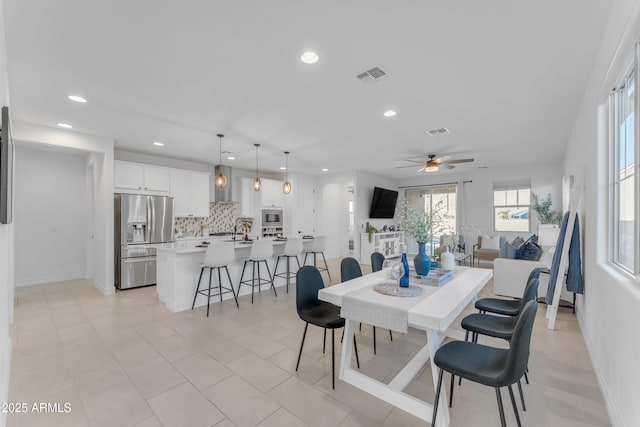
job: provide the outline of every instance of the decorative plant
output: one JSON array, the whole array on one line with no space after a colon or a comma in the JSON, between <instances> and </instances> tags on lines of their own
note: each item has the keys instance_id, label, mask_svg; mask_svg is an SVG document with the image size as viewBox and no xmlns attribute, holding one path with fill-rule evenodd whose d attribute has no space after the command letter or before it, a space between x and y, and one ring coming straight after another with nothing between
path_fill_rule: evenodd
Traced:
<instances>
[{"instance_id":1,"label":"decorative plant","mask_svg":"<svg viewBox=\"0 0 640 427\"><path fill-rule=\"evenodd\" d=\"M546 198L542 199L535 193L531 192L531 201L533 210L535 211L539 220L541 224L559 224L562 220L562 214L559 212L551 209L552 205L552 198L550 193L547 194Z\"/></svg>"},{"instance_id":2,"label":"decorative plant","mask_svg":"<svg viewBox=\"0 0 640 427\"><path fill-rule=\"evenodd\" d=\"M373 234L378 232L379 230L373 226L371 224L369 227L368 236L368 240L370 244L372 241L372 236Z\"/></svg>"},{"instance_id":3,"label":"decorative plant","mask_svg":"<svg viewBox=\"0 0 640 427\"><path fill-rule=\"evenodd\" d=\"M400 215L398 225L400 230L404 231L405 235L413 238L418 242L428 242L432 239L434 232L440 232L444 223L443 200L435 204L430 212L416 208L405 203L405 206Z\"/></svg>"}]
</instances>

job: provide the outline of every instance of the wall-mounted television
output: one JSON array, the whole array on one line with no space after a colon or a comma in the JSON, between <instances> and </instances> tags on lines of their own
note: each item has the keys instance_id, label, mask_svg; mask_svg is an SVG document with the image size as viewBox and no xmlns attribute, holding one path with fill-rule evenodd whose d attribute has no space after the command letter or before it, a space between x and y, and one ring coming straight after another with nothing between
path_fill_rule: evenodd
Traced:
<instances>
[{"instance_id":1,"label":"wall-mounted television","mask_svg":"<svg viewBox=\"0 0 640 427\"><path fill-rule=\"evenodd\" d=\"M374 187L369 217L372 218L385 218L389 219L394 217L398 195L397 191Z\"/></svg>"},{"instance_id":2,"label":"wall-mounted television","mask_svg":"<svg viewBox=\"0 0 640 427\"><path fill-rule=\"evenodd\" d=\"M9 121L9 111L8 107L4 106L1 113L0 148L0 223L4 224L8 224L12 222L12 209L13 187L12 179L13 175L13 143L11 136Z\"/></svg>"}]
</instances>

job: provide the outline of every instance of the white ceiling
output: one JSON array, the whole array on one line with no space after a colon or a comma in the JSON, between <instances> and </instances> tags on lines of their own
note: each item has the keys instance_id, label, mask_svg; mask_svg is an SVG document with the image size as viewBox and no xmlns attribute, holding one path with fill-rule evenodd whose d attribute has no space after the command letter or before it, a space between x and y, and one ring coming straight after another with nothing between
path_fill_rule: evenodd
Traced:
<instances>
[{"instance_id":1,"label":"white ceiling","mask_svg":"<svg viewBox=\"0 0 640 427\"><path fill-rule=\"evenodd\" d=\"M262 143L260 166L276 172L284 163L283 151L290 150L290 170L318 174L324 166L335 172L362 170L398 179L416 175L414 168L396 169L407 158L433 153L476 158L475 163L458 166L457 171L562 158L613 0L463 1L319 1L283 0L225 1L113 0L97 2L82 0L4 0L12 119L53 126L60 122L71 123L77 131L115 138L116 148L217 164L218 148L216 133L225 132L224 149L234 152L238 160L223 163L250 169L256 166L253 143ZM376 83L364 84L355 75L374 66L382 67L390 76ZM315 65L305 65L298 59L305 50L316 50L321 60ZM433 138L426 134L427 129L448 127L453 133ZM66 99L69 94L83 95L89 102L81 105ZM399 115L385 119L382 113L392 107ZM161 149L150 144L156 139L166 144Z\"/></svg>"}]
</instances>

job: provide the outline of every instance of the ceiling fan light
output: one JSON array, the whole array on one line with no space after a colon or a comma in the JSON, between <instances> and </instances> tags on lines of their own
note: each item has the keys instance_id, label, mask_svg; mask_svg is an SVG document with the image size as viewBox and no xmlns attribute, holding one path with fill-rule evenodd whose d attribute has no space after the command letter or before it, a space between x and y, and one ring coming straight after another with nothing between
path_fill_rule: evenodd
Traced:
<instances>
[{"instance_id":1,"label":"ceiling fan light","mask_svg":"<svg viewBox=\"0 0 640 427\"><path fill-rule=\"evenodd\" d=\"M224 174L220 173L216 175L214 179L214 182L216 186L221 188L226 186L228 182L228 180L226 176Z\"/></svg>"},{"instance_id":2,"label":"ceiling fan light","mask_svg":"<svg viewBox=\"0 0 640 427\"><path fill-rule=\"evenodd\" d=\"M435 172L439 170L439 169L438 165L431 164L430 166L429 164L425 167L425 171L428 172Z\"/></svg>"},{"instance_id":3,"label":"ceiling fan light","mask_svg":"<svg viewBox=\"0 0 640 427\"><path fill-rule=\"evenodd\" d=\"M286 181L283 184L282 189L284 194L288 194L291 192L292 188L292 186L290 182Z\"/></svg>"},{"instance_id":4,"label":"ceiling fan light","mask_svg":"<svg viewBox=\"0 0 640 427\"><path fill-rule=\"evenodd\" d=\"M253 190L257 192L261 190L261 180L259 177L255 177L253 181Z\"/></svg>"}]
</instances>

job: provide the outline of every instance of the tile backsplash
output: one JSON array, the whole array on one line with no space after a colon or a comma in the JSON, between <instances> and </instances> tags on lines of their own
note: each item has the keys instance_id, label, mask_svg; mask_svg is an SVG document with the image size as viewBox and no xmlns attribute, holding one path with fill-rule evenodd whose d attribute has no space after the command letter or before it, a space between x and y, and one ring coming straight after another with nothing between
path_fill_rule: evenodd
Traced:
<instances>
[{"instance_id":1,"label":"tile backsplash","mask_svg":"<svg viewBox=\"0 0 640 427\"><path fill-rule=\"evenodd\" d=\"M202 227L208 228L210 233L230 232L234 231L234 227L237 223L239 233L242 229L238 221L238 208L237 204L217 203L211 203L209 207L209 217L179 217L175 218L175 227L178 233L184 236L189 236L200 235Z\"/></svg>"}]
</instances>

